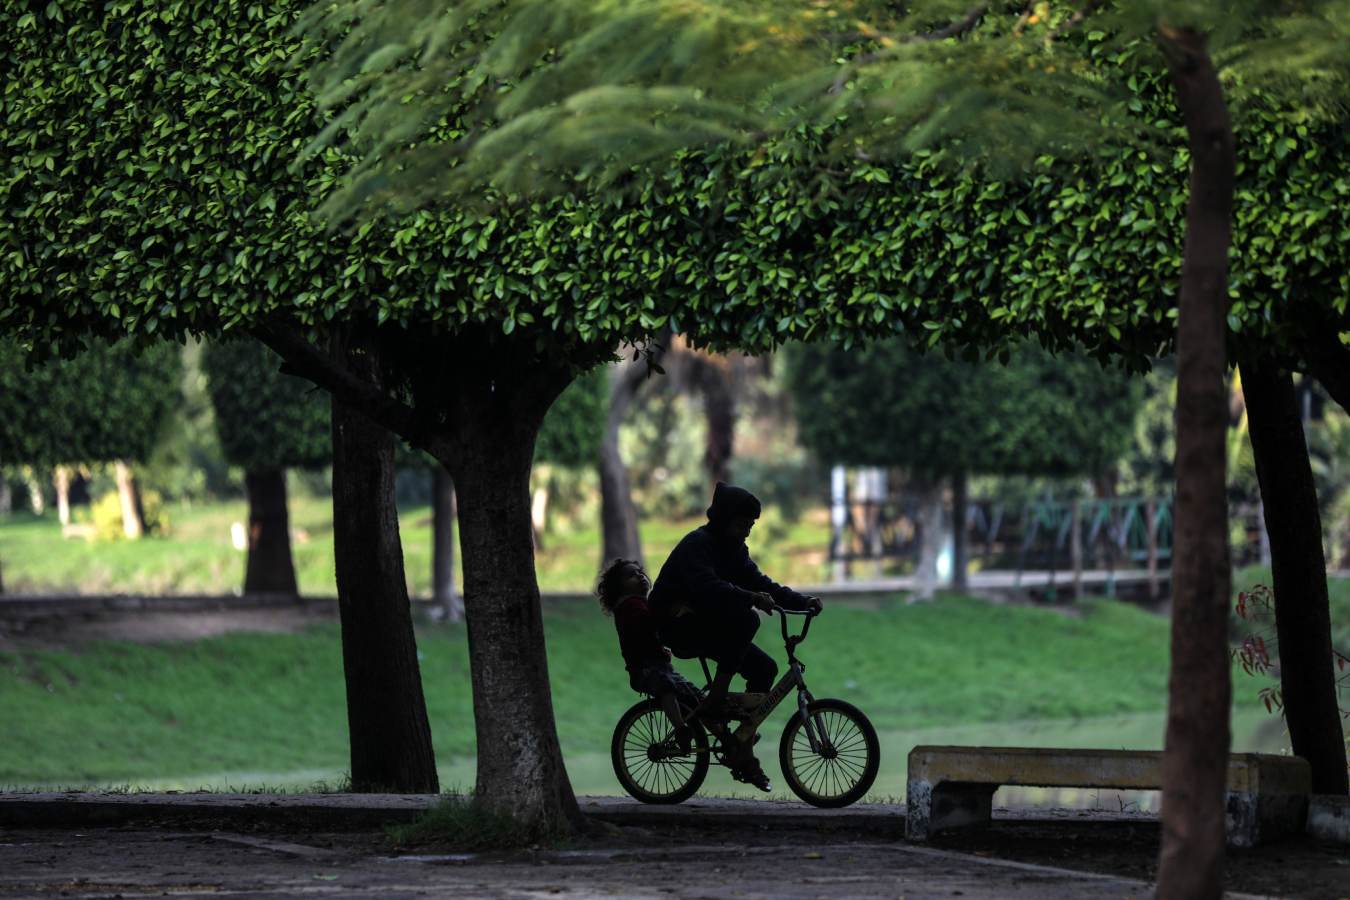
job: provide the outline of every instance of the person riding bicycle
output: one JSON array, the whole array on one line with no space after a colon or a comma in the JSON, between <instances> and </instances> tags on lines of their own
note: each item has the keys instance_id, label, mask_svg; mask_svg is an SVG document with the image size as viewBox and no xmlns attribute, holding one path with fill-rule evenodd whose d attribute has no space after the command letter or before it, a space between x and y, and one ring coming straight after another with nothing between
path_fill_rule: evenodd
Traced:
<instances>
[{"instance_id":1,"label":"person riding bicycle","mask_svg":"<svg viewBox=\"0 0 1350 900\"><path fill-rule=\"evenodd\" d=\"M707 514L708 522L686 535L666 559L650 592L649 603L665 643L681 658L706 657L715 661L716 669L708 694L696 714L725 718L728 688L735 673L746 679L745 705L757 706L773 683L779 668L771 657L752 643L761 622L754 609L770 612L776 604L786 609L820 611L821 601L773 581L761 572L751 558L745 542L762 509L760 501L748 490L718 481ZM732 749L736 757L729 762L733 777L767 792L773 788L749 745Z\"/></svg>"},{"instance_id":2,"label":"person riding bicycle","mask_svg":"<svg viewBox=\"0 0 1350 900\"><path fill-rule=\"evenodd\" d=\"M641 563L632 560L614 559L601 574L597 586L597 596L604 612L613 617L631 688L637 692L654 696L674 726L676 743L682 753L689 750L692 732L685 723L682 705L691 709L699 704L701 697L698 688L672 668L670 651L663 645L647 603L649 579Z\"/></svg>"}]
</instances>

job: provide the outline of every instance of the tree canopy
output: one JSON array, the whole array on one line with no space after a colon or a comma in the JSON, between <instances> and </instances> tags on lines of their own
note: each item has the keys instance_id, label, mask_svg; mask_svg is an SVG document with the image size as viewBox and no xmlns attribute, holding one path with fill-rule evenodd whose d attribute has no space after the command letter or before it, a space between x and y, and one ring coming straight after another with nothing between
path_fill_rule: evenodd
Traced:
<instances>
[{"instance_id":1,"label":"tree canopy","mask_svg":"<svg viewBox=\"0 0 1350 900\"><path fill-rule=\"evenodd\" d=\"M792 346L788 359L788 378L803 443L825 463L903 467L926 476L969 474L1096 475L1117 460L1128 446L1141 396L1140 385L1122 372L1105 370L1093 360L1074 354L1053 355L1033 345L1017 347L1006 366L974 363L916 351L903 343L891 341L846 350L834 344Z\"/></svg>"},{"instance_id":2,"label":"tree canopy","mask_svg":"<svg viewBox=\"0 0 1350 900\"><path fill-rule=\"evenodd\" d=\"M71 360L30 367L27 352L11 340L0 341L0 459L3 463L41 465L145 460L153 451L166 418L177 404L182 368L180 345L169 342L154 342L141 347L131 340L112 343L97 341Z\"/></svg>"},{"instance_id":3,"label":"tree canopy","mask_svg":"<svg viewBox=\"0 0 1350 900\"><path fill-rule=\"evenodd\" d=\"M202 357L219 437L228 462L249 469L266 469L292 467L308 468L326 466L331 462L330 407L327 396L302 379L280 374L281 359L263 345L250 339L207 343Z\"/></svg>"}]
</instances>

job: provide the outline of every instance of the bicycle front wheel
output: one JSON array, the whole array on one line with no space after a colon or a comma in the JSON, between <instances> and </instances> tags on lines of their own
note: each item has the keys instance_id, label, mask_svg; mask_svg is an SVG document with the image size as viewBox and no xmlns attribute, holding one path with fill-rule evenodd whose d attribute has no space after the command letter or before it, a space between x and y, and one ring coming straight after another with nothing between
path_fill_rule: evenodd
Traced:
<instances>
[{"instance_id":1,"label":"bicycle front wheel","mask_svg":"<svg viewBox=\"0 0 1350 900\"><path fill-rule=\"evenodd\" d=\"M626 792L641 802L656 804L675 804L690 798L703 783L710 765L707 741L704 730L697 722L689 722L693 737L691 749L683 753L675 746L674 727L659 703L652 698L636 704L623 715L615 729L611 746L612 763L617 778Z\"/></svg>"},{"instance_id":2,"label":"bicycle front wheel","mask_svg":"<svg viewBox=\"0 0 1350 900\"><path fill-rule=\"evenodd\" d=\"M813 749L802 715L794 715L787 724L780 742L780 766L789 787L801 800L818 807L832 808L850 805L863 797L876 778L880 759L879 741L875 729L865 715L850 703L836 699L823 699L812 702L807 710L814 729L818 745Z\"/></svg>"}]
</instances>

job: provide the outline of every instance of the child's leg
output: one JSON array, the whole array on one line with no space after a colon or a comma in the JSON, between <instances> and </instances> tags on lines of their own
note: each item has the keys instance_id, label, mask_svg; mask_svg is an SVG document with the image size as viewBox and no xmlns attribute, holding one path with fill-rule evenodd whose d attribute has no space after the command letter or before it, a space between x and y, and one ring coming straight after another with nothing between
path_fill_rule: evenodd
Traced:
<instances>
[{"instance_id":1,"label":"child's leg","mask_svg":"<svg viewBox=\"0 0 1350 900\"><path fill-rule=\"evenodd\" d=\"M685 719L676 694L674 690L665 690L658 695L658 699L665 713L677 730L683 728L685 724Z\"/></svg>"},{"instance_id":2,"label":"child's leg","mask_svg":"<svg viewBox=\"0 0 1350 900\"><path fill-rule=\"evenodd\" d=\"M674 726L674 739L681 753L687 753L692 743L692 732L686 723L676 690L671 689L660 691L657 698L667 716Z\"/></svg>"}]
</instances>

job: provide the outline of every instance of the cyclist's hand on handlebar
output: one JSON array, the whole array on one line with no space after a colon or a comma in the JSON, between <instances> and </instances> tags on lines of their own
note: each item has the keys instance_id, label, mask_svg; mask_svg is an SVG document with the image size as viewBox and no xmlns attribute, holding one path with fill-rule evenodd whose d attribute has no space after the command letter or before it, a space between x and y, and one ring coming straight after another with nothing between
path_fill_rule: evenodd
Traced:
<instances>
[{"instance_id":1,"label":"cyclist's hand on handlebar","mask_svg":"<svg viewBox=\"0 0 1350 900\"><path fill-rule=\"evenodd\" d=\"M770 594L762 592L752 592L752 603L758 609L766 613L771 613L775 610L777 605Z\"/></svg>"},{"instance_id":2,"label":"cyclist's hand on handlebar","mask_svg":"<svg viewBox=\"0 0 1350 900\"><path fill-rule=\"evenodd\" d=\"M823 602L820 597L810 596L806 598L808 602L806 609L809 612L813 614L819 614L823 608Z\"/></svg>"}]
</instances>

